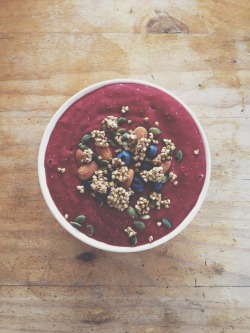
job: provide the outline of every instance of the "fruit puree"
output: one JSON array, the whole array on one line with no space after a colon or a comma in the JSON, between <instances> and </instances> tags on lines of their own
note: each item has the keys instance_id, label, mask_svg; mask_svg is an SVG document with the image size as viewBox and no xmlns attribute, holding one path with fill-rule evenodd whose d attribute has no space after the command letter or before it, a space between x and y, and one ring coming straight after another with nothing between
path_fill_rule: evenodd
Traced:
<instances>
[{"instance_id":1,"label":"fruit puree","mask_svg":"<svg viewBox=\"0 0 250 333\"><path fill-rule=\"evenodd\" d=\"M65 111L56 124L51 134L47 147L44 161L46 173L47 185L53 200L58 209L63 216L67 215L67 221L73 221L78 215L85 215L86 219L80 231L86 234L86 225L90 224L94 227L93 239L115 246L130 246L128 234L123 230L129 227L133 227L134 220L144 221L145 229L137 231L137 246L149 243L163 237L174 230L185 218L196 204L204 184L206 172L206 164L205 151L201 135L193 119L181 104L172 97L162 91L150 86L133 83L117 83L104 86L80 98ZM155 122L162 132L157 138L159 142L158 148L163 147L163 139L171 139L176 146L171 163L170 171L176 174L178 182L176 186L172 182L168 181L160 192L164 199L170 199L170 208L150 209L150 218L146 220L134 219L127 214L126 210L120 211L105 204L101 208L87 190L82 194L76 188L82 183L78 176L78 167L76 161L76 152L84 134L100 128L102 120L110 115L125 118L132 121L130 124L126 123L120 126L129 130L141 126L146 128L155 127ZM135 193L131 198L129 205L134 207L138 199L143 193ZM158 223L163 217L171 222L172 228L168 229L162 224ZM181 149L183 156L179 163L175 158L176 154ZM122 106L128 106L129 110L124 116L121 112ZM66 169L63 174L57 171L58 167ZM112 147L113 158L117 155ZM150 192L146 185L145 193ZM143 119L148 116L147 122Z\"/></svg>"}]
</instances>

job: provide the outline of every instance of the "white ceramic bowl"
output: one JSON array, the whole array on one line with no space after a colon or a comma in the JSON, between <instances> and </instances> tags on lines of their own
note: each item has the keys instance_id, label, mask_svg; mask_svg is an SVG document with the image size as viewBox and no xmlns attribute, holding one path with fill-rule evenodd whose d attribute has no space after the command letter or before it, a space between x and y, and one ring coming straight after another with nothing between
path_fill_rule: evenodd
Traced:
<instances>
[{"instance_id":1,"label":"white ceramic bowl","mask_svg":"<svg viewBox=\"0 0 250 333\"><path fill-rule=\"evenodd\" d=\"M91 246L104 250L115 252L136 252L151 249L168 241L177 235L186 228L186 227L193 219L199 210L205 198L209 185L211 170L211 158L208 143L204 132L199 122L196 117L187 105L186 105L177 97L167 90L153 84L144 81L128 79L115 79L97 83L86 88L80 91L66 101L53 116L48 125L44 133L39 150L38 163L38 170L40 186L45 200L50 210L58 222L73 236L83 242ZM55 125L63 113L76 101L80 98L89 93L106 85L114 84L115 83L135 83L150 86L160 90L171 96L180 103L191 116L196 124L202 137L205 149L206 161L206 172L205 181L201 192L196 204L180 225L167 235L151 243L146 244L134 247L127 247L115 246L104 243L88 237L72 226L60 213L51 197L50 193L47 186L45 168L44 166L45 154L48 142Z\"/></svg>"}]
</instances>

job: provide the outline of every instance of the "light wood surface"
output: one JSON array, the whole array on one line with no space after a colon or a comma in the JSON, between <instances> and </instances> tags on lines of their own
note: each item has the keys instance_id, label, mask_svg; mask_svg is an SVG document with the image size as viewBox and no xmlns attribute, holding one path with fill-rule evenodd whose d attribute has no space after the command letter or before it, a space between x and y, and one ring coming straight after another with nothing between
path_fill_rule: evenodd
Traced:
<instances>
[{"instance_id":1,"label":"light wood surface","mask_svg":"<svg viewBox=\"0 0 250 333\"><path fill-rule=\"evenodd\" d=\"M214 0L138 1L126 0L30 1L9 0L0 2L0 75L1 79L0 110L0 157L1 175L0 208L0 333L29 332L180 333L231 333L246 333L250 331L250 110L249 87L250 83L249 0ZM40 141L46 126L52 115L67 98L81 89L98 81L119 77L142 79L163 86L179 96L193 109L203 126L210 144L212 159L212 178L207 198L199 213L187 229L167 244L146 252L130 255L109 253L94 249L77 241L59 226L50 213L43 199L38 183L37 158Z\"/></svg>"}]
</instances>

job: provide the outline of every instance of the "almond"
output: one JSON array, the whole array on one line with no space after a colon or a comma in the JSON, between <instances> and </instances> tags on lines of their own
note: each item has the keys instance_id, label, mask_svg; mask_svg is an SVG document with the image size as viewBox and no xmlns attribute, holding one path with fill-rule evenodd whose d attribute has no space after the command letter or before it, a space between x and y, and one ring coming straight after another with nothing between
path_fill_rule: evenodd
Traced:
<instances>
[{"instance_id":1,"label":"almond","mask_svg":"<svg viewBox=\"0 0 250 333\"><path fill-rule=\"evenodd\" d=\"M130 186L133 180L134 176L134 171L133 169L129 169L128 171L128 175L129 175L128 179L121 184L123 188L128 189Z\"/></svg>"},{"instance_id":2,"label":"almond","mask_svg":"<svg viewBox=\"0 0 250 333\"><path fill-rule=\"evenodd\" d=\"M98 166L95 162L91 162L91 163L83 165L78 169L78 176L81 180L85 180L91 177L95 172L98 168Z\"/></svg>"},{"instance_id":3,"label":"almond","mask_svg":"<svg viewBox=\"0 0 250 333\"><path fill-rule=\"evenodd\" d=\"M96 153L102 157L102 159L106 160L110 160L112 157L112 153L109 147L105 147L95 146L95 149Z\"/></svg>"},{"instance_id":4,"label":"almond","mask_svg":"<svg viewBox=\"0 0 250 333\"><path fill-rule=\"evenodd\" d=\"M82 161L82 160L84 156L83 151L80 149L79 148L76 152L76 159L78 167L79 167L84 164Z\"/></svg>"},{"instance_id":5,"label":"almond","mask_svg":"<svg viewBox=\"0 0 250 333\"><path fill-rule=\"evenodd\" d=\"M167 160L162 162L161 161L161 166L163 169L162 173L163 172L164 173L168 171L170 169L171 165L171 160Z\"/></svg>"},{"instance_id":6,"label":"almond","mask_svg":"<svg viewBox=\"0 0 250 333\"><path fill-rule=\"evenodd\" d=\"M138 141L139 140L142 138L147 138L148 134L148 132L146 128L140 126L140 127L135 128L135 130L133 132L134 135L136 135Z\"/></svg>"}]
</instances>

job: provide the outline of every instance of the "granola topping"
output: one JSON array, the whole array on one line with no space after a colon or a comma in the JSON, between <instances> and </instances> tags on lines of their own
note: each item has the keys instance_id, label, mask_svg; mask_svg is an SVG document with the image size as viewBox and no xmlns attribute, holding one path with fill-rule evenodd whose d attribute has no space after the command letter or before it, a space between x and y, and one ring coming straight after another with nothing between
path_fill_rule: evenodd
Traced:
<instances>
[{"instance_id":1,"label":"granola topping","mask_svg":"<svg viewBox=\"0 0 250 333\"><path fill-rule=\"evenodd\" d=\"M84 163L90 163L92 160L93 155L93 151L90 149L86 149L88 150L84 150L82 153L82 157L81 162Z\"/></svg>"},{"instance_id":2,"label":"granola topping","mask_svg":"<svg viewBox=\"0 0 250 333\"><path fill-rule=\"evenodd\" d=\"M130 196L134 193L129 189L130 190L126 190L122 187L113 187L108 197L107 196L107 201L110 207L113 207L120 211L122 211L128 207L129 201Z\"/></svg>"},{"instance_id":3,"label":"granola topping","mask_svg":"<svg viewBox=\"0 0 250 333\"><path fill-rule=\"evenodd\" d=\"M92 139L93 137L95 141L95 145L97 146L104 147L108 147L109 145L107 141L107 137L105 136L105 132L103 131L97 130L93 130L91 133Z\"/></svg>"},{"instance_id":4,"label":"granola topping","mask_svg":"<svg viewBox=\"0 0 250 333\"><path fill-rule=\"evenodd\" d=\"M108 190L109 184L108 179L106 178L103 170L97 170L93 176L92 179L91 188L96 192L103 194L107 193L107 188Z\"/></svg>"},{"instance_id":5,"label":"granola topping","mask_svg":"<svg viewBox=\"0 0 250 333\"><path fill-rule=\"evenodd\" d=\"M106 125L107 129L113 130L117 129L118 125L117 120L118 122L118 118L114 116L109 116L105 118L102 122L103 125Z\"/></svg>"},{"instance_id":6,"label":"granola topping","mask_svg":"<svg viewBox=\"0 0 250 333\"><path fill-rule=\"evenodd\" d=\"M136 211L137 209L138 214L142 215L147 214L150 210L149 201L148 199L144 197L140 197L137 202L135 206Z\"/></svg>"}]
</instances>

